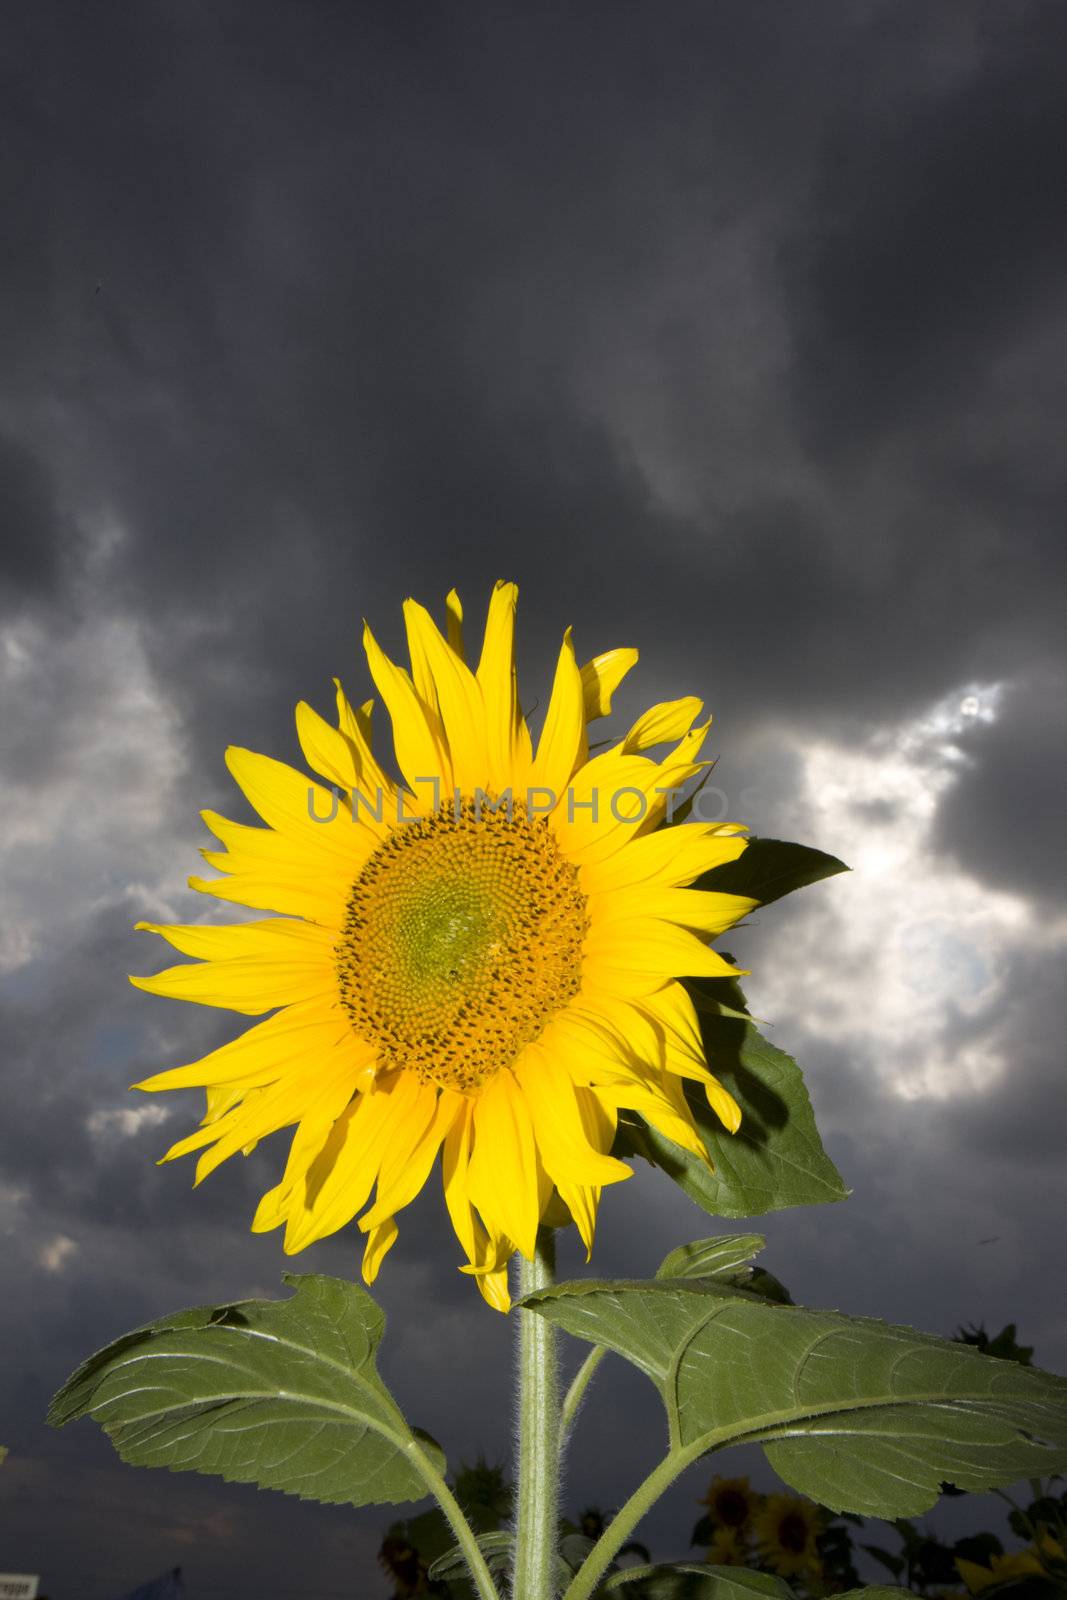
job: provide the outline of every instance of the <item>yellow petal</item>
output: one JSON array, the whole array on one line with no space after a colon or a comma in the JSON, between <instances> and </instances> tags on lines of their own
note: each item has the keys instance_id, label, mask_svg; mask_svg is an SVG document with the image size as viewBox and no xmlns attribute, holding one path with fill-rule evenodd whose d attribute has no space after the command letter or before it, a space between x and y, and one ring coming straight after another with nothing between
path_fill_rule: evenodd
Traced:
<instances>
[{"instance_id":1,"label":"yellow petal","mask_svg":"<svg viewBox=\"0 0 1067 1600\"><path fill-rule=\"evenodd\" d=\"M505 1314L511 1309L511 1300L508 1283L508 1274L506 1265L475 1277L478 1289L491 1308Z\"/></svg>"},{"instance_id":2,"label":"yellow petal","mask_svg":"<svg viewBox=\"0 0 1067 1600\"><path fill-rule=\"evenodd\" d=\"M477 678L481 688L485 711L489 786L498 795L511 784L522 795L529 778L530 748L529 732L521 713L518 695L514 645L514 629L518 590L513 583L498 582L491 596Z\"/></svg>"},{"instance_id":3,"label":"yellow petal","mask_svg":"<svg viewBox=\"0 0 1067 1600\"><path fill-rule=\"evenodd\" d=\"M421 1191L427 1180L442 1143L459 1111L463 1096L446 1090L437 1095L429 1086L421 1086L422 1098L408 1125L415 1136L402 1139L396 1136L380 1170L374 1206L359 1220L360 1230L368 1232L411 1202Z\"/></svg>"},{"instance_id":4,"label":"yellow petal","mask_svg":"<svg viewBox=\"0 0 1067 1600\"><path fill-rule=\"evenodd\" d=\"M226 847L226 851L201 850L206 863L228 876L221 880L190 878L191 886L222 900L260 909L273 910L338 928L343 918L350 882L374 844L373 837L350 825L352 856L340 869L336 853L328 847L322 851L313 837L298 838L275 830L231 822L210 810L200 813L209 828Z\"/></svg>"},{"instance_id":5,"label":"yellow petal","mask_svg":"<svg viewBox=\"0 0 1067 1600\"><path fill-rule=\"evenodd\" d=\"M404 606L409 640L417 642L433 683L451 759L453 782L465 795L471 795L488 781L488 761L485 734L485 709L479 683L442 637L425 608L409 599Z\"/></svg>"},{"instance_id":6,"label":"yellow petal","mask_svg":"<svg viewBox=\"0 0 1067 1600\"><path fill-rule=\"evenodd\" d=\"M227 766L235 780L254 808L268 825L312 851L330 857L344 870L359 859L364 847L360 838L361 829L353 825L346 803L335 804L331 792L284 763L239 747L230 747L226 753Z\"/></svg>"},{"instance_id":7,"label":"yellow petal","mask_svg":"<svg viewBox=\"0 0 1067 1600\"><path fill-rule=\"evenodd\" d=\"M475 1134L469 1170L469 1194L490 1232L498 1231L509 1236L529 1259L533 1256L539 1219L536 1149L528 1106L510 1069L503 1067L482 1091L474 1107Z\"/></svg>"},{"instance_id":8,"label":"yellow petal","mask_svg":"<svg viewBox=\"0 0 1067 1600\"><path fill-rule=\"evenodd\" d=\"M352 746L338 729L333 728L306 701L299 701L295 713L298 738L306 761L310 767L340 789L349 792L358 785L359 778Z\"/></svg>"},{"instance_id":9,"label":"yellow petal","mask_svg":"<svg viewBox=\"0 0 1067 1600\"><path fill-rule=\"evenodd\" d=\"M758 907L759 902L748 897L683 887L658 889L644 887L621 890L590 898L589 913L594 924L603 925L644 915L697 931L709 937L725 932Z\"/></svg>"},{"instance_id":10,"label":"yellow petal","mask_svg":"<svg viewBox=\"0 0 1067 1600\"><path fill-rule=\"evenodd\" d=\"M581 667L581 677L583 692L584 715L587 722L610 714L613 696L623 679L639 659L639 651L631 648L618 648L598 655Z\"/></svg>"},{"instance_id":11,"label":"yellow petal","mask_svg":"<svg viewBox=\"0 0 1067 1600\"><path fill-rule=\"evenodd\" d=\"M352 798L354 819L379 835L388 832L396 815L396 786L377 761L372 753L371 722L372 701L368 700L357 710L349 703L339 680L334 678L338 716L338 730L350 745L358 776L358 787Z\"/></svg>"},{"instance_id":12,"label":"yellow petal","mask_svg":"<svg viewBox=\"0 0 1067 1600\"><path fill-rule=\"evenodd\" d=\"M700 728L687 735L665 762L656 762L645 756L624 753L617 745L588 761L574 777L568 789L566 804L558 807L551 821L567 855L583 866L605 861L637 838L651 833L660 823L673 799L679 797L686 782L706 765L695 760L707 728Z\"/></svg>"},{"instance_id":13,"label":"yellow petal","mask_svg":"<svg viewBox=\"0 0 1067 1600\"><path fill-rule=\"evenodd\" d=\"M594 982L605 983L604 971L609 968L613 975L624 972L650 980L649 987L657 987L663 979L682 976L722 977L739 975L743 970L733 965L686 930L650 919L632 918L593 928L585 941L585 966Z\"/></svg>"},{"instance_id":14,"label":"yellow petal","mask_svg":"<svg viewBox=\"0 0 1067 1600\"><path fill-rule=\"evenodd\" d=\"M322 960L266 959L260 955L251 958L201 962L172 967L152 976L131 975L129 981L136 987L154 994L253 1015L262 1014L280 1007L312 1000L327 1002L336 996L336 978L330 963Z\"/></svg>"},{"instance_id":15,"label":"yellow petal","mask_svg":"<svg viewBox=\"0 0 1067 1600\"><path fill-rule=\"evenodd\" d=\"M190 888L226 903L298 916L338 931L343 920L350 885L348 880L336 876L330 881L317 880L310 872L303 878L296 873L284 873L270 867L249 867L212 852L203 852L210 865L218 867L228 875L214 879L192 876L187 880Z\"/></svg>"},{"instance_id":16,"label":"yellow petal","mask_svg":"<svg viewBox=\"0 0 1067 1600\"><path fill-rule=\"evenodd\" d=\"M625 847L606 860L584 863L579 871L583 887L589 893L606 893L641 884L670 887L687 885L712 868L736 859L747 846L744 837L723 834L716 824L686 823L626 841Z\"/></svg>"},{"instance_id":17,"label":"yellow petal","mask_svg":"<svg viewBox=\"0 0 1067 1600\"><path fill-rule=\"evenodd\" d=\"M362 1275L365 1283L369 1285L374 1283L385 1255L395 1242L398 1236L398 1227L391 1215L371 1230L367 1239L362 1264Z\"/></svg>"},{"instance_id":18,"label":"yellow petal","mask_svg":"<svg viewBox=\"0 0 1067 1600\"><path fill-rule=\"evenodd\" d=\"M559 1031L561 1057L578 1082L597 1084L616 1078L620 1069L633 1071L640 1078L669 1074L701 1083L710 1106L731 1133L738 1131L742 1114L735 1100L707 1067L698 1022L689 995L681 983L672 983L636 999L584 988L580 1004L574 1004L552 1026Z\"/></svg>"},{"instance_id":19,"label":"yellow petal","mask_svg":"<svg viewBox=\"0 0 1067 1600\"><path fill-rule=\"evenodd\" d=\"M600 1187L563 1183L558 1185L559 1197L567 1208L586 1248L586 1261L591 1260L600 1195Z\"/></svg>"},{"instance_id":20,"label":"yellow petal","mask_svg":"<svg viewBox=\"0 0 1067 1600\"><path fill-rule=\"evenodd\" d=\"M547 790L558 801L563 797L574 770L585 760L587 750L582 683L573 648L572 632L569 628L564 636L544 725L531 770L530 785Z\"/></svg>"},{"instance_id":21,"label":"yellow petal","mask_svg":"<svg viewBox=\"0 0 1067 1600\"><path fill-rule=\"evenodd\" d=\"M681 982L667 984L641 1002L641 1010L648 1015L663 1029L666 1042L676 1052L701 1065L705 1062L703 1040L698 1016L689 992Z\"/></svg>"},{"instance_id":22,"label":"yellow petal","mask_svg":"<svg viewBox=\"0 0 1067 1600\"><path fill-rule=\"evenodd\" d=\"M421 815L433 811L436 798L431 780L438 779L448 794L452 787L452 773L446 749L432 717L416 692L409 677L391 662L380 649L369 628L364 628L364 645L372 677L390 714L397 762L417 802L416 808Z\"/></svg>"},{"instance_id":23,"label":"yellow petal","mask_svg":"<svg viewBox=\"0 0 1067 1600\"><path fill-rule=\"evenodd\" d=\"M484 1254L485 1233L471 1205L469 1195L468 1171L473 1130L473 1101L465 1100L444 1142L442 1160L442 1177L446 1204L454 1230L471 1263L476 1264Z\"/></svg>"},{"instance_id":24,"label":"yellow petal","mask_svg":"<svg viewBox=\"0 0 1067 1600\"><path fill-rule=\"evenodd\" d=\"M315 1003L289 1006L195 1062L155 1074L132 1087L149 1092L240 1083L251 1087L273 1082L291 1066L342 1048L351 1054L354 1072L373 1057L373 1047L358 1041L344 1015Z\"/></svg>"},{"instance_id":25,"label":"yellow petal","mask_svg":"<svg viewBox=\"0 0 1067 1600\"><path fill-rule=\"evenodd\" d=\"M602 1186L627 1179L632 1175L631 1169L591 1143L578 1106L574 1081L559 1063L551 1050L534 1043L526 1048L515 1068L515 1075L525 1096L531 1115L536 1143L545 1168L556 1184Z\"/></svg>"},{"instance_id":26,"label":"yellow petal","mask_svg":"<svg viewBox=\"0 0 1067 1600\"><path fill-rule=\"evenodd\" d=\"M453 588L446 597L446 634L451 647L462 661L466 661L463 633L463 610L461 601L457 591Z\"/></svg>"},{"instance_id":27,"label":"yellow petal","mask_svg":"<svg viewBox=\"0 0 1067 1600\"><path fill-rule=\"evenodd\" d=\"M263 921L228 924L161 925L145 921L135 923L135 931L155 932L182 954L209 960L251 959L332 961L334 938L328 930L302 920L280 918Z\"/></svg>"},{"instance_id":28,"label":"yellow petal","mask_svg":"<svg viewBox=\"0 0 1067 1600\"><path fill-rule=\"evenodd\" d=\"M380 1079L373 1093L361 1095L338 1119L320 1156L309 1170L303 1210L290 1214L283 1247L290 1255L346 1225L365 1204L395 1138L418 1103L420 1086L410 1073L400 1072Z\"/></svg>"},{"instance_id":29,"label":"yellow petal","mask_svg":"<svg viewBox=\"0 0 1067 1600\"><path fill-rule=\"evenodd\" d=\"M196 1184L200 1183L223 1162L250 1144L300 1120L311 1095L329 1100L338 1115L353 1094L356 1079L350 1055L343 1051L335 1051L332 1056L304 1065L300 1071L288 1073L271 1086L249 1091L243 1106L212 1127L216 1137L214 1146L201 1157L197 1167ZM165 1159L171 1159L178 1150L177 1145ZM182 1153L189 1147L189 1141L185 1141Z\"/></svg>"},{"instance_id":30,"label":"yellow petal","mask_svg":"<svg viewBox=\"0 0 1067 1600\"><path fill-rule=\"evenodd\" d=\"M690 696L652 706L635 722L623 742L622 748L625 753L637 752L658 744L679 741L689 730L702 708L702 703L698 698Z\"/></svg>"},{"instance_id":31,"label":"yellow petal","mask_svg":"<svg viewBox=\"0 0 1067 1600\"><path fill-rule=\"evenodd\" d=\"M403 610L411 667L411 679L416 693L427 715L427 719L440 740L442 735L436 686L431 663L428 658L420 631L412 627L412 610L424 611L421 606L416 607L416 603L410 599L404 602Z\"/></svg>"},{"instance_id":32,"label":"yellow petal","mask_svg":"<svg viewBox=\"0 0 1067 1600\"><path fill-rule=\"evenodd\" d=\"M310 1092L292 1141L281 1181L262 1198L252 1223L252 1232L263 1232L284 1225L292 1212L304 1209L306 1192L305 1181L311 1165L323 1150L333 1125L349 1103L351 1096L343 1093L341 1085L325 1082ZM365 1087L366 1067L364 1063L358 1066L353 1080L359 1089Z\"/></svg>"},{"instance_id":33,"label":"yellow petal","mask_svg":"<svg viewBox=\"0 0 1067 1600\"><path fill-rule=\"evenodd\" d=\"M630 1079L621 1079L615 1083L595 1086L593 1092L602 1104L636 1111L665 1136L709 1165L709 1158L687 1108L680 1110L672 1104L664 1088Z\"/></svg>"}]
</instances>

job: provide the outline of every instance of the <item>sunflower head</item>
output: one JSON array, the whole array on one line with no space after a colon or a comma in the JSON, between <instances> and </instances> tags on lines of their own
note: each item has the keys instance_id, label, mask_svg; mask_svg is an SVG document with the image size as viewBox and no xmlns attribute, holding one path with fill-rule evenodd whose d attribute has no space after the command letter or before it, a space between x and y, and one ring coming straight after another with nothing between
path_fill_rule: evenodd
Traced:
<instances>
[{"instance_id":1,"label":"sunflower head","mask_svg":"<svg viewBox=\"0 0 1067 1600\"><path fill-rule=\"evenodd\" d=\"M753 1519L753 1529L760 1555L767 1565L782 1576L806 1574L811 1577L818 1577L823 1569L817 1540L822 1528L822 1515L819 1507L809 1500L790 1495L772 1495L767 1497Z\"/></svg>"},{"instance_id":2,"label":"sunflower head","mask_svg":"<svg viewBox=\"0 0 1067 1600\"><path fill-rule=\"evenodd\" d=\"M226 753L232 775L264 825L250 826L203 813L220 846L202 852L216 876L190 879L207 896L269 914L259 920L148 927L193 961L133 982L148 991L265 1018L196 1063L156 1074L139 1089L206 1088L207 1113L164 1159L198 1150L197 1179L280 1129L293 1129L285 1170L257 1208L254 1230L281 1228L291 1254L357 1220L366 1240L362 1272L369 1283L397 1236L396 1216L422 1189L439 1155L446 1204L469 1271L491 1306L508 1309L507 1261L516 1249L532 1257L539 1224L573 1220L590 1251L602 1188L631 1175L611 1153L619 1111L633 1111L700 1159L709 1160L681 1085L695 1080L727 1129L736 1131L740 1110L709 1069L684 978L736 972L710 945L755 902L691 887L702 874L744 850L741 825L703 822L669 826L673 796L708 767L697 699L654 705L622 738L589 756L588 725L610 712L613 694L638 652L612 649L580 665L567 630L542 725L535 740L518 698L514 645L516 587L496 584L476 662L466 654L459 597L448 596L443 629L413 600L405 604L409 663L396 665L364 630L369 675L391 727L392 768L372 731L373 700L354 707L338 683L332 722L301 702L296 727L311 776L240 747Z\"/></svg>"},{"instance_id":3,"label":"sunflower head","mask_svg":"<svg viewBox=\"0 0 1067 1600\"><path fill-rule=\"evenodd\" d=\"M744 1529L749 1526L761 1497L752 1490L747 1476L729 1478L716 1476L700 1503L707 1506L710 1518L718 1527L728 1529Z\"/></svg>"},{"instance_id":4,"label":"sunflower head","mask_svg":"<svg viewBox=\"0 0 1067 1600\"><path fill-rule=\"evenodd\" d=\"M426 1569L418 1554L404 1537L389 1533L378 1550L378 1562L392 1582L394 1600L405 1600L409 1597L427 1593Z\"/></svg>"},{"instance_id":5,"label":"sunflower head","mask_svg":"<svg viewBox=\"0 0 1067 1600\"><path fill-rule=\"evenodd\" d=\"M1046 1560L1064 1561L1065 1553L1062 1545L1049 1534L1036 1542L1007 1554L991 1554L989 1567L960 1558L956 1558L956 1567L971 1596L979 1594L985 1589L1017 1579L1035 1576L1048 1576Z\"/></svg>"}]
</instances>

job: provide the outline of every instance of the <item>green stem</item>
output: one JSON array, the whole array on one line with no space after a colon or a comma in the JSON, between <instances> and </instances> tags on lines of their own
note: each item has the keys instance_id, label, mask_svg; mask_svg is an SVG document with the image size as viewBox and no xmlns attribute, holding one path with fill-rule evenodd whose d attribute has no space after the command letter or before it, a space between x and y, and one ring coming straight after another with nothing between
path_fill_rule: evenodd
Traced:
<instances>
[{"instance_id":1,"label":"green stem","mask_svg":"<svg viewBox=\"0 0 1067 1600\"><path fill-rule=\"evenodd\" d=\"M553 1600L556 1589L558 1516L559 1438L558 1376L555 1343L556 1331L549 1320L519 1306L519 1466L517 1508L517 1532L512 1592L514 1600ZM553 1232L545 1227L539 1232L533 1261L518 1256L518 1287L520 1296L550 1287L554 1281L555 1245Z\"/></svg>"},{"instance_id":2,"label":"green stem","mask_svg":"<svg viewBox=\"0 0 1067 1600\"><path fill-rule=\"evenodd\" d=\"M475 1591L481 1600L500 1600L500 1596L478 1544L476 1536L443 1476L437 1471L428 1455L420 1447L418 1467L425 1482L441 1508L466 1559Z\"/></svg>"},{"instance_id":3,"label":"green stem","mask_svg":"<svg viewBox=\"0 0 1067 1600\"><path fill-rule=\"evenodd\" d=\"M608 1525L588 1555L564 1593L563 1600L590 1600L606 1570L643 1517L686 1467L708 1450L706 1437L684 1448L672 1451L642 1482Z\"/></svg>"},{"instance_id":4,"label":"green stem","mask_svg":"<svg viewBox=\"0 0 1067 1600\"><path fill-rule=\"evenodd\" d=\"M599 1364L607 1353L606 1346L595 1346L589 1353L573 1379L563 1402L560 1421L560 1445L561 1455L565 1443L573 1426L586 1390Z\"/></svg>"}]
</instances>

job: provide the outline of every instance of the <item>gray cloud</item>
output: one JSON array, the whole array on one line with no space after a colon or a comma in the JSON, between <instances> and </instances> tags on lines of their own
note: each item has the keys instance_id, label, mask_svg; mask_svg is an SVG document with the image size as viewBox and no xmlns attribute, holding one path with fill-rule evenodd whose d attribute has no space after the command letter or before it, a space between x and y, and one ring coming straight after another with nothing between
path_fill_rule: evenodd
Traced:
<instances>
[{"instance_id":1,"label":"gray cloud","mask_svg":"<svg viewBox=\"0 0 1067 1600\"><path fill-rule=\"evenodd\" d=\"M1003 714L985 736L963 743L972 763L938 815L938 844L978 877L999 888L1032 897L1057 915L1067 888L1060 851L1067 742L1067 683L1057 671L1032 676L1008 688Z\"/></svg>"}]
</instances>

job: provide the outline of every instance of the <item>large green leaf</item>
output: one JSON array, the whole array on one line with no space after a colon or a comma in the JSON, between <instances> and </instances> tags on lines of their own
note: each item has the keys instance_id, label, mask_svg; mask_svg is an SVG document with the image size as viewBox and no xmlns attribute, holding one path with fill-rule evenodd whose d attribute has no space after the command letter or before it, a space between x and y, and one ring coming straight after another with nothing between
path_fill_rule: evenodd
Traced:
<instances>
[{"instance_id":1,"label":"large green leaf","mask_svg":"<svg viewBox=\"0 0 1067 1600\"><path fill-rule=\"evenodd\" d=\"M740 1287L773 1300L791 1304L789 1294L773 1275L748 1264L765 1246L764 1236L753 1234L735 1234L704 1239L680 1246L668 1254L657 1271L657 1279L686 1278L716 1279L727 1285ZM606 1346L597 1344L580 1368L568 1394L564 1410L564 1433L572 1427L577 1407L602 1359L608 1353Z\"/></svg>"},{"instance_id":2,"label":"large green leaf","mask_svg":"<svg viewBox=\"0 0 1067 1600\"><path fill-rule=\"evenodd\" d=\"M429 1492L427 1477L439 1474L444 1464L437 1445L408 1426L377 1372L374 1357L384 1329L384 1314L362 1286L318 1275L285 1275L296 1291L287 1301L248 1301L175 1313L121 1338L84 1362L54 1398L48 1419L55 1427L89 1414L107 1431L121 1457L132 1464L193 1470L329 1503L372 1504L419 1500Z\"/></svg>"},{"instance_id":3,"label":"large green leaf","mask_svg":"<svg viewBox=\"0 0 1067 1600\"><path fill-rule=\"evenodd\" d=\"M706 984L696 991L705 1051L710 1068L742 1107L739 1132L729 1135L711 1111L699 1084L685 1082L686 1097L714 1163L714 1170L658 1132L633 1112L621 1117L614 1153L641 1155L664 1169L687 1195L711 1215L745 1218L788 1207L842 1200L849 1192L822 1146L802 1074L795 1061L762 1036L752 1022L711 1011L708 1006L744 1004L736 984Z\"/></svg>"},{"instance_id":4,"label":"large green leaf","mask_svg":"<svg viewBox=\"0 0 1067 1600\"><path fill-rule=\"evenodd\" d=\"M836 1510L888 1517L918 1514L933 1505L945 1480L965 1490L984 1490L1028 1476L1044 1476L1067 1468L1067 1380L976 1353L965 1346L873 1320L770 1304L720 1280L676 1278L637 1282L586 1282L561 1285L526 1298L523 1302L576 1336L619 1352L655 1381L667 1410L671 1450L686 1460L741 1442L761 1442L773 1467L791 1487Z\"/></svg>"},{"instance_id":5,"label":"large green leaf","mask_svg":"<svg viewBox=\"0 0 1067 1600\"><path fill-rule=\"evenodd\" d=\"M766 905L796 890L850 869L838 859L815 849L794 843L770 839L752 838L737 859L712 869L697 880L695 887L749 897Z\"/></svg>"}]
</instances>

